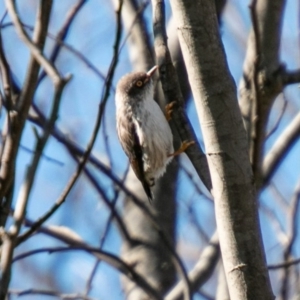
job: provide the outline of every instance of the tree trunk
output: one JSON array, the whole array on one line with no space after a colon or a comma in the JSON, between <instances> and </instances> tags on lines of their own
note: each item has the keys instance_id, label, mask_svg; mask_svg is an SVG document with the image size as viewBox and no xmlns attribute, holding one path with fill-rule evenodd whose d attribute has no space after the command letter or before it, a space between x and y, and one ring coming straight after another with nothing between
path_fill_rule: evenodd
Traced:
<instances>
[{"instance_id":1,"label":"tree trunk","mask_svg":"<svg viewBox=\"0 0 300 300\"><path fill-rule=\"evenodd\" d=\"M236 88L228 68L222 43L220 37L214 3L208 0L201 1L189 0L171 0L172 12L177 20L178 36L186 65L203 135L214 192L216 218L222 256L231 299L273 299L272 292L267 271L260 230L257 208L255 187L253 183L253 176L249 159L247 139L236 97Z\"/></svg>"}]
</instances>

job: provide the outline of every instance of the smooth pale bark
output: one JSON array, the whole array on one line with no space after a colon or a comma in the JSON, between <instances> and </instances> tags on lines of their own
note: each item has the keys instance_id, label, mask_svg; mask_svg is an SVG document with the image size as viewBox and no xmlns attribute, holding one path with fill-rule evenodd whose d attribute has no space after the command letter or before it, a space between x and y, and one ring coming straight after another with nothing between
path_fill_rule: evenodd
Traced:
<instances>
[{"instance_id":1,"label":"smooth pale bark","mask_svg":"<svg viewBox=\"0 0 300 300\"><path fill-rule=\"evenodd\" d=\"M216 217L221 249L228 286L231 299L261 299L265 300L274 298L271 289L265 261L257 210L256 195L252 171L249 159L247 139L236 97L236 87L229 72L223 47L220 37L214 3L208 0L197 1L193 0L172 0L171 4L173 13L177 22L178 36L186 65L203 135L213 187L215 202Z\"/></svg>"},{"instance_id":2,"label":"smooth pale bark","mask_svg":"<svg viewBox=\"0 0 300 300\"><path fill-rule=\"evenodd\" d=\"M223 263L221 263L219 268L218 281L216 293L215 300L230 300L228 288L226 279L223 266Z\"/></svg>"}]
</instances>

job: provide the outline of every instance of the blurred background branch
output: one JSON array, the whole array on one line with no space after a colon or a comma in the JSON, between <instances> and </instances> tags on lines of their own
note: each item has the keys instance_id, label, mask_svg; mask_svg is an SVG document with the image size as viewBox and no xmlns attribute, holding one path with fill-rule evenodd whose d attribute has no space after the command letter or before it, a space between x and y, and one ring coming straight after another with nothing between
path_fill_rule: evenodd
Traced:
<instances>
[{"instance_id":1,"label":"blurred background branch","mask_svg":"<svg viewBox=\"0 0 300 300\"><path fill-rule=\"evenodd\" d=\"M14 299L18 297L47 299L51 296L64 299L196 299L229 299L228 270L223 271L222 264L228 262L220 250L217 237L225 238L221 230L216 231L216 205L213 195L218 197L219 189L213 191L206 154L212 152L204 140L195 103L200 92L206 108L211 106L208 90L212 84L219 92L230 85L222 83L226 76L212 51L205 52L222 42L230 73L235 83L239 83L239 103L246 127L257 188L256 196L266 259L273 291L278 299L294 299L299 293L299 181L300 175L299 146L299 39L297 35L299 4L295 1L256 1L249 3L236 0L215 0L214 16L216 32L220 34L221 42L211 38L205 41L200 59L186 64L178 38L178 18L172 10L169 1L118 0L104 1L67 0L63 1L17 1L7 0L0 3L0 135L1 263L2 299ZM151 206L130 167L116 136L114 95L117 81L127 72L148 70L156 64L160 70L155 79L155 98L164 112L166 104L176 101L170 122L176 150L183 140L194 140L196 144L169 165L166 173L154 187L155 200ZM217 118L205 124L210 128L217 124L217 135L227 130L231 134L242 127L237 123L232 124L223 119L226 114L236 115L230 105L222 106L227 96L216 95ZM224 135L225 142L233 145L228 149L229 157L238 157L238 135ZM198 0L192 1L192 12L197 14L197 22L209 22L212 16L209 12L200 17L206 5L197 13ZM248 211L234 222L237 235L241 225L249 216ZM191 92L192 83L199 74L198 83L204 87ZM202 123L214 114L209 110L199 118ZM190 72L198 63L204 72ZM245 188L238 199L244 199L250 190ZM217 70L216 75L205 81L212 70ZM212 26L207 24L205 32L210 32ZM256 244L249 234L243 235ZM191 48L194 41L186 39ZM73 74L71 80L63 74ZM236 91L232 97L236 104ZM241 162L235 170L241 169Z\"/></svg>"}]
</instances>

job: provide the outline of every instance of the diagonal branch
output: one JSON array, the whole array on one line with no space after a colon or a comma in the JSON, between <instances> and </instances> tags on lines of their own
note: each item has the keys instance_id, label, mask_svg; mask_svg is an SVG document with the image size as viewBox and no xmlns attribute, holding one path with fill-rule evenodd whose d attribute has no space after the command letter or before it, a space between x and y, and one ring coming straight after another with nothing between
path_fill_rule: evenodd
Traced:
<instances>
[{"instance_id":1,"label":"diagonal branch","mask_svg":"<svg viewBox=\"0 0 300 300\"><path fill-rule=\"evenodd\" d=\"M212 237L209 243L203 251L198 261L195 265L193 269L188 273L189 281L191 286L191 290L194 292L200 289L201 286L208 280L215 269L220 256L219 240L216 232ZM184 292L184 282L180 281L174 286L170 292L166 295L165 300L178 300L183 298Z\"/></svg>"},{"instance_id":2,"label":"diagonal branch","mask_svg":"<svg viewBox=\"0 0 300 300\"><path fill-rule=\"evenodd\" d=\"M42 66L47 74L52 80L55 85L61 81L60 76L57 70L53 66L47 58L42 54L41 49L42 44L38 41L34 43L33 41L37 41L36 36L38 36L40 31L45 32L42 34L46 35L47 31L45 31L44 22L49 20L49 15L41 14L38 20L35 31L33 36L33 40L32 42L24 29L20 20L18 16L15 4L15 1L11 0L6 0L6 6L11 18L14 25L19 36L24 43L29 49L31 53L40 66ZM50 10L53 1L48 1L48 5L45 5L45 10Z\"/></svg>"},{"instance_id":3,"label":"diagonal branch","mask_svg":"<svg viewBox=\"0 0 300 300\"><path fill-rule=\"evenodd\" d=\"M50 226L46 227L40 227L39 232L49 235L71 246L67 248L55 248L59 251L82 250L86 251L92 254L99 259L104 261L127 276L132 280L136 282L136 284L143 288L148 294L156 299L162 299L153 288L138 274L129 266L116 256L112 254L106 252L97 248L92 247L86 243L75 233L68 228L66 228L59 226ZM41 249L37 249L21 256L15 258L15 260L23 258L29 255L42 252L49 251L46 247ZM26 226L31 226L32 222L26 219ZM52 252L56 251L53 248L51 251Z\"/></svg>"},{"instance_id":4,"label":"diagonal branch","mask_svg":"<svg viewBox=\"0 0 300 300\"><path fill-rule=\"evenodd\" d=\"M64 24L58 33L56 37L57 42L54 47L50 56L49 60L50 62L54 63L57 58L59 55L61 49L62 43L67 36L68 34L73 21L83 6L87 1L88 0L79 0L71 9L68 13L67 17L64 23ZM38 82L42 81L46 74L45 72L42 72L40 76L39 77Z\"/></svg>"},{"instance_id":5,"label":"diagonal branch","mask_svg":"<svg viewBox=\"0 0 300 300\"><path fill-rule=\"evenodd\" d=\"M287 126L280 136L276 141L271 149L267 154L263 162L262 167L262 186L266 186L276 171L287 154L292 148L295 143L300 137L300 112L294 118L291 123Z\"/></svg>"},{"instance_id":6,"label":"diagonal branch","mask_svg":"<svg viewBox=\"0 0 300 300\"><path fill-rule=\"evenodd\" d=\"M167 37L165 28L164 1L152 1L153 7L153 19L154 43L157 62L159 66L160 78L167 103L175 101L176 105L172 115L177 130L182 141L185 140L195 141L195 144L189 147L186 151L186 153L194 166L198 175L208 190L211 191L212 186L206 157L197 141L196 135L185 113L183 105L184 101L179 85L175 69L172 62L170 53L167 44Z\"/></svg>"}]
</instances>

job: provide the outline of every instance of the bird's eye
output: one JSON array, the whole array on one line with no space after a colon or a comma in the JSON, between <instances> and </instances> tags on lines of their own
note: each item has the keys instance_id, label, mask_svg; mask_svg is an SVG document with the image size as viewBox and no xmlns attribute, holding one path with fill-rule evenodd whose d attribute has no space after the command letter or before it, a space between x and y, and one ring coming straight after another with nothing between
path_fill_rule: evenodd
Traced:
<instances>
[{"instance_id":1,"label":"bird's eye","mask_svg":"<svg viewBox=\"0 0 300 300\"><path fill-rule=\"evenodd\" d=\"M139 79L136 83L137 88L138 87L141 87L143 84L144 83L140 80Z\"/></svg>"}]
</instances>

